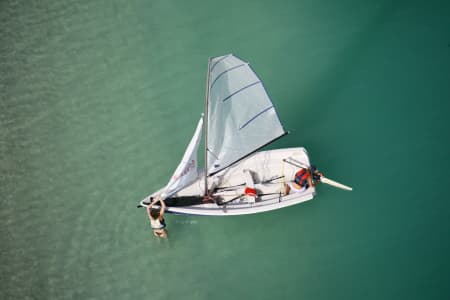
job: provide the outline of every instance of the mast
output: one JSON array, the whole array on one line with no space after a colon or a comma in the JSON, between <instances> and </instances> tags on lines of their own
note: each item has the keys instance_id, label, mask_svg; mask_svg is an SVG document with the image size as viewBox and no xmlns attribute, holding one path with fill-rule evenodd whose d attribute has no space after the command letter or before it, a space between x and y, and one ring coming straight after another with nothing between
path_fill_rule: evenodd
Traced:
<instances>
[{"instance_id":1,"label":"mast","mask_svg":"<svg viewBox=\"0 0 450 300\"><path fill-rule=\"evenodd\" d=\"M208 168L208 158L207 154L208 150L208 112L209 96L210 88L209 84L210 78L210 68L211 58L208 58L208 68L207 73L206 88L205 107L204 128L205 128L204 132L205 136L204 143L204 163L205 167L204 174L204 183L205 187L204 196L208 195L208 182L207 178Z\"/></svg>"}]
</instances>

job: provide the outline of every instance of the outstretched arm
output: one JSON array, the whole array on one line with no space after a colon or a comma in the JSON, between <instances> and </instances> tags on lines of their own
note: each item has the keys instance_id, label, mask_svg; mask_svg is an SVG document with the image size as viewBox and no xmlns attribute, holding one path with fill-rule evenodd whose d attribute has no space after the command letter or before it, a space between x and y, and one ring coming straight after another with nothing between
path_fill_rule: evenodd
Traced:
<instances>
[{"instance_id":1,"label":"outstretched arm","mask_svg":"<svg viewBox=\"0 0 450 300\"><path fill-rule=\"evenodd\" d=\"M313 175L310 169L307 169L308 175L307 180L309 188L310 187L314 187L315 185L312 179Z\"/></svg>"},{"instance_id":2,"label":"outstretched arm","mask_svg":"<svg viewBox=\"0 0 450 300\"><path fill-rule=\"evenodd\" d=\"M151 205L147 206L147 214L149 219L151 220L152 219L151 216L150 212L151 210Z\"/></svg>"},{"instance_id":3,"label":"outstretched arm","mask_svg":"<svg viewBox=\"0 0 450 300\"><path fill-rule=\"evenodd\" d=\"M162 200L161 196L159 195L157 195L150 204L149 207L153 206L153 205Z\"/></svg>"},{"instance_id":4,"label":"outstretched arm","mask_svg":"<svg viewBox=\"0 0 450 300\"><path fill-rule=\"evenodd\" d=\"M166 208L166 204L165 204L164 200L160 199L161 207L159 215L159 219L162 220L163 218L164 213Z\"/></svg>"},{"instance_id":5,"label":"outstretched arm","mask_svg":"<svg viewBox=\"0 0 450 300\"><path fill-rule=\"evenodd\" d=\"M160 195L159 195L157 196L156 196L153 200L147 207L147 213L149 218L151 219L151 213L150 215L151 207L159 201L163 202L161 199Z\"/></svg>"}]
</instances>

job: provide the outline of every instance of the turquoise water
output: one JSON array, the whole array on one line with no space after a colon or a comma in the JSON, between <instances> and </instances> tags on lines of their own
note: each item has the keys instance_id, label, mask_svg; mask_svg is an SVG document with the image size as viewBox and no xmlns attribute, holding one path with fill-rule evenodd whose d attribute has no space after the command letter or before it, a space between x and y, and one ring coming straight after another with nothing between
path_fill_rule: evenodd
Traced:
<instances>
[{"instance_id":1,"label":"turquoise water","mask_svg":"<svg viewBox=\"0 0 450 300\"><path fill-rule=\"evenodd\" d=\"M450 183L448 170L450 93L450 5L444 1L345 1L124 1L2 1L0 7L0 299L400 299L444 299L450 297L450 207L446 190ZM285 127L292 133L268 148L305 146L314 162L329 176L354 187L351 193L320 185L316 199L300 205L263 214L223 218L168 216L170 241L153 239L144 211L135 208L140 199L165 184L177 164L203 110L207 57L232 52L249 61L266 85Z\"/></svg>"}]
</instances>

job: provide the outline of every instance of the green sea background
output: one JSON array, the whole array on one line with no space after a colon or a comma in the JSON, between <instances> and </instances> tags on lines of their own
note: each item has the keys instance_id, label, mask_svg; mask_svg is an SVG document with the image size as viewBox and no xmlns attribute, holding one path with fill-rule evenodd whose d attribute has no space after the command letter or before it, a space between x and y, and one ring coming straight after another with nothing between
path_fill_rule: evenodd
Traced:
<instances>
[{"instance_id":1,"label":"green sea background","mask_svg":"<svg viewBox=\"0 0 450 300\"><path fill-rule=\"evenodd\" d=\"M450 111L450 2L446 1L321 0L289 1L169 1L99 1L3 1L0 7L0 299L450 299L449 117ZM228 217L167 216L169 241L154 239L144 210L135 208L139 200L164 185L177 165L194 130L204 105L207 58L231 52L249 61L266 86L283 123L290 134L265 149L305 146L312 160L329 177L354 187L353 193L321 185L314 201L262 214Z\"/></svg>"}]
</instances>

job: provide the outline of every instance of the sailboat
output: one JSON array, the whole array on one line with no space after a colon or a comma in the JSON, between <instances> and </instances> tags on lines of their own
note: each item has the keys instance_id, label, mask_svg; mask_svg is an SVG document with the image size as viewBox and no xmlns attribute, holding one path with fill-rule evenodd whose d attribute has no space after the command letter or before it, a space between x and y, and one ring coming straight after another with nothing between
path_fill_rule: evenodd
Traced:
<instances>
[{"instance_id":1,"label":"sailboat","mask_svg":"<svg viewBox=\"0 0 450 300\"><path fill-rule=\"evenodd\" d=\"M285 184L293 179L299 168L310 168L310 161L306 149L301 147L259 151L264 147L287 134L281 123L276 110L262 82L247 62L232 54L209 58L206 85L205 112L201 116L194 133L181 161L166 186L145 197L137 207L146 207L158 195L165 200L167 212L178 214L221 216L250 214L264 212L294 205L313 199L316 193L315 187L310 187L299 192L285 194ZM204 140L204 169L198 169L198 153L203 130ZM352 189L329 179L327 183L346 189Z\"/></svg>"}]
</instances>

